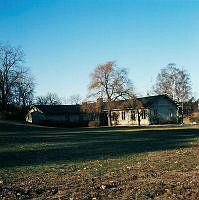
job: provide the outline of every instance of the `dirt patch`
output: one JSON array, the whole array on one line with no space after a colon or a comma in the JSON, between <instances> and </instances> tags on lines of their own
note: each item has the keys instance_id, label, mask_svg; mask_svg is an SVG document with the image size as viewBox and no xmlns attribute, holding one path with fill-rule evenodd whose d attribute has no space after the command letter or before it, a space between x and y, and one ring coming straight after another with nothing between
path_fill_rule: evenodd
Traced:
<instances>
[{"instance_id":1,"label":"dirt patch","mask_svg":"<svg viewBox=\"0 0 199 200\"><path fill-rule=\"evenodd\" d=\"M128 200L144 200L149 199L166 200L170 199L174 200L178 199L185 200L195 200L199 199L199 167L192 170L182 171L178 171L174 170L170 171L163 171L155 169L145 169L141 167L136 169L130 168L120 170L116 173L112 172L106 173L100 176L94 176L88 173L81 171L74 173L76 174L60 175L50 173L42 177L28 177L24 182L8 183L0 183L0 199L8 200L13 199L59 199L80 200L78 199L87 200L115 199Z\"/></svg>"}]
</instances>

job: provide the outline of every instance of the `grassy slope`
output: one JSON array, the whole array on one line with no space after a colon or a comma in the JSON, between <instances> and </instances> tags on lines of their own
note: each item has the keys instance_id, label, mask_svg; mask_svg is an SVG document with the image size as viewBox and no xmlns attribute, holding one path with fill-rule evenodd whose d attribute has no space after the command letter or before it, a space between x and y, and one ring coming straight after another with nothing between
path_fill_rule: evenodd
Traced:
<instances>
[{"instance_id":1,"label":"grassy slope","mask_svg":"<svg viewBox=\"0 0 199 200\"><path fill-rule=\"evenodd\" d=\"M54 198L93 199L114 199L115 195L119 199L180 199L197 199L199 182L199 147L199 127L176 127L170 128L166 127L136 128L130 127L102 128L62 129L24 126L24 125L0 123L0 179L3 183L0 187L0 194L4 196L10 194L8 198L19 198L24 199L36 197L46 199L48 195L50 199ZM188 183L189 179L194 181L191 187ZM182 188L176 184L183 180ZM193 191L188 195L189 190ZM188 189L181 190L187 187Z\"/></svg>"}]
</instances>

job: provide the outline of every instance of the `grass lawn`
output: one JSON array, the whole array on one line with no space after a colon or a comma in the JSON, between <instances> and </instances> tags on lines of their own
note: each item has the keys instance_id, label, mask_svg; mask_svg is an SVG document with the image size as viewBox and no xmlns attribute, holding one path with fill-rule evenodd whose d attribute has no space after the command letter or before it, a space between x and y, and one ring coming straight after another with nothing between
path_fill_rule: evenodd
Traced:
<instances>
[{"instance_id":1,"label":"grass lawn","mask_svg":"<svg viewBox=\"0 0 199 200\"><path fill-rule=\"evenodd\" d=\"M142 200L147 199L180 199L184 200L193 199L199 199L199 127L140 127L142 128L130 127L96 128L76 128L72 129L56 128L49 128L0 122L0 199L68 199L72 200L79 199L91 200L106 199Z\"/></svg>"}]
</instances>

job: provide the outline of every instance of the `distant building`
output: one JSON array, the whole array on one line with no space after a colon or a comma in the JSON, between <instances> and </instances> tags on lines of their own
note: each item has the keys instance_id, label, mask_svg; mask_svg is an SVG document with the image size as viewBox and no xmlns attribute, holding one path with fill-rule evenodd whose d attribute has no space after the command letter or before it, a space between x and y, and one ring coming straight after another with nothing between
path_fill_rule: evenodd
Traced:
<instances>
[{"instance_id":1,"label":"distant building","mask_svg":"<svg viewBox=\"0 0 199 200\"><path fill-rule=\"evenodd\" d=\"M177 106L175 102L167 96L165 95L159 95L155 96L150 96L136 99L140 102L140 105L136 109L136 105L130 105L128 106L124 109L119 109L115 108L112 113L113 115L113 124L118 125L138 125L140 119L140 124L143 125L158 124L173 123L177 123Z\"/></svg>"},{"instance_id":2,"label":"distant building","mask_svg":"<svg viewBox=\"0 0 199 200\"><path fill-rule=\"evenodd\" d=\"M156 95L158 96L153 96L138 98L139 106L135 105L135 103L131 103L127 101L126 106L124 101L116 101L112 110L112 121L113 125L138 125L140 121L140 125L160 124L169 123L177 123L177 106L175 102L166 95ZM26 121L31 123L40 124L44 123L65 125L70 126L86 126L90 121L94 121L98 120L100 125L107 125L107 118L106 113L107 111L105 102L99 101L95 103L86 103L85 107L78 105L36 105L32 107L29 111L26 116ZM123 103L125 106L119 106Z\"/></svg>"},{"instance_id":3,"label":"distant building","mask_svg":"<svg viewBox=\"0 0 199 200\"><path fill-rule=\"evenodd\" d=\"M86 115L82 112L79 105L34 105L28 112L26 116L26 121L31 123L38 124L52 124L67 125L74 124L74 125L80 122L83 123L83 122L88 120Z\"/></svg>"}]
</instances>

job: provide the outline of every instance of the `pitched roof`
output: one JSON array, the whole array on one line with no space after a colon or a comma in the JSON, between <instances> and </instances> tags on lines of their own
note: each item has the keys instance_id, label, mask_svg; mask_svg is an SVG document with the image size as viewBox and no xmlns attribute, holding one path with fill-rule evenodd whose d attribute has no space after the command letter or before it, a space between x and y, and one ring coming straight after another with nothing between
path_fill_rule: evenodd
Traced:
<instances>
[{"instance_id":1,"label":"pitched roof","mask_svg":"<svg viewBox=\"0 0 199 200\"><path fill-rule=\"evenodd\" d=\"M137 99L140 103L141 101L141 107L148 108L153 104L161 99L166 98L172 103L176 105L177 106L175 102L169 97L166 95L157 95L155 96L150 96L138 98ZM126 108L131 109L136 107L136 103L132 103L130 102L125 105L126 100L122 100L115 102L114 109L117 109L121 107L122 106Z\"/></svg>"},{"instance_id":2,"label":"pitched roof","mask_svg":"<svg viewBox=\"0 0 199 200\"><path fill-rule=\"evenodd\" d=\"M81 112L80 107L79 105L35 105L35 107L36 107L44 113L47 114L59 114L74 113L79 113Z\"/></svg>"},{"instance_id":3,"label":"pitched roof","mask_svg":"<svg viewBox=\"0 0 199 200\"><path fill-rule=\"evenodd\" d=\"M80 105L35 105L35 107L36 107L44 113L49 115L53 114L57 115L61 114L65 114L69 113L78 114L82 113L83 111ZM170 102L176 105L176 103L170 98L166 95L158 95L154 96L151 96L139 98L136 99L141 102L143 108L148 108L153 104L159 100L163 98L167 98ZM125 100L121 100L121 101L114 102L114 109L120 109L121 106L123 106L127 109L131 109L135 106L129 104L128 102L125 106ZM107 106L105 102L102 103L101 107L103 110L107 110ZM96 103L89 103L92 104L95 106Z\"/></svg>"},{"instance_id":4,"label":"pitched roof","mask_svg":"<svg viewBox=\"0 0 199 200\"><path fill-rule=\"evenodd\" d=\"M153 104L159 100L163 98L167 98L168 100L174 104L176 104L171 98L166 95L158 95L154 96L150 96L139 98L137 99L142 103L143 107L149 107Z\"/></svg>"}]
</instances>

